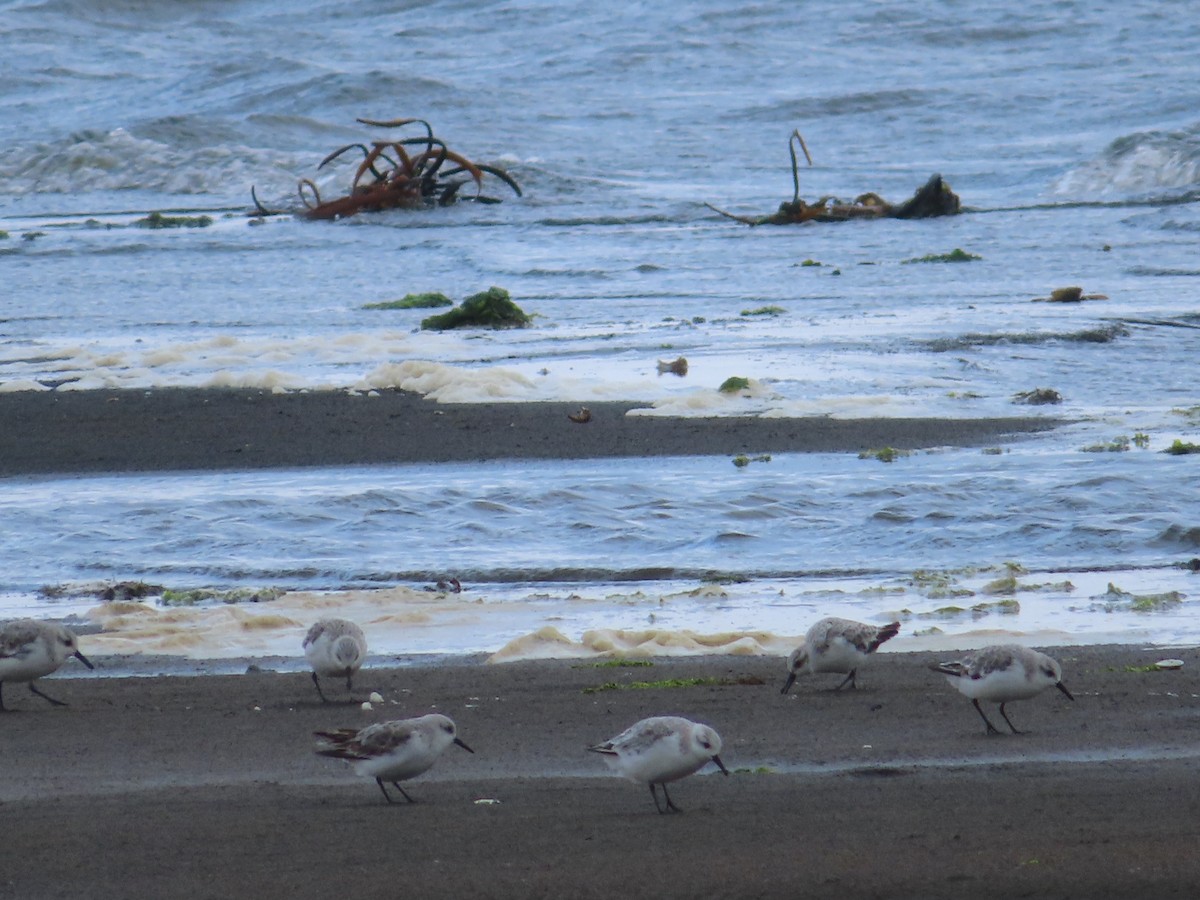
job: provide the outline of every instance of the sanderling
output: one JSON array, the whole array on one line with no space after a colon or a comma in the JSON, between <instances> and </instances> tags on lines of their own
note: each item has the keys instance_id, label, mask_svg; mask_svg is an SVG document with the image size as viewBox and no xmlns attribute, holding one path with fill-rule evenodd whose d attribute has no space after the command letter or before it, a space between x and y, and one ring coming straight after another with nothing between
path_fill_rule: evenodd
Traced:
<instances>
[{"instance_id":1,"label":"sanderling","mask_svg":"<svg viewBox=\"0 0 1200 900\"><path fill-rule=\"evenodd\" d=\"M364 634L359 626L347 620L338 618L327 618L317 621L308 632L303 643L306 658L313 669L312 678L322 700L328 702L321 688L318 676L345 677L348 690L352 690L352 677L360 668L366 656L367 646Z\"/></svg>"},{"instance_id":2,"label":"sanderling","mask_svg":"<svg viewBox=\"0 0 1200 900\"><path fill-rule=\"evenodd\" d=\"M729 773L719 757L723 741L713 728L681 717L665 716L643 719L612 739L587 749L602 754L613 769L632 780L648 784L658 812L681 811L672 803L665 784L692 774L712 760L727 777ZM655 785L661 785L666 803L665 810L659 805Z\"/></svg>"},{"instance_id":3,"label":"sanderling","mask_svg":"<svg viewBox=\"0 0 1200 900\"><path fill-rule=\"evenodd\" d=\"M855 689L857 668L866 662L879 646L896 635L901 627L898 621L884 626L875 626L843 618L827 617L814 624L807 632L804 644L794 650L787 660L788 676L780 693L787 693L799 674L807 670L812 673L849 673L835 690L839 690L848 683Z\"/></svg>"},{"instance_id":4,"label":"sanderling","mask_svg":"<svg viewBox=\"0 0 1200 900\"><path fill-rule=\"evenodd\" d=\"M69 656L74 656L90 669L94 669L93 665L79 650L76 636L66 628L56 624L29 619L21 619L0 624L0 711L5 711L2 692L4 682L29 682L30 691L55 705L62 706L68 705L43 693L34 685L34 680L57 670Z\"/></svg>"},{"instance_id":5,"label":"sanderling","mask_svg":"<svg viewBox=\"0 0 1200 900\"><path fill-rule=\"evenodd\" d=\"M1049 687L1056 687L1073 702L1074 698L1062 682L1062 670L1059 663L1044 653L1018 645L992 645L969 654L959 660L929 665L931 669L947 676L952 685L970 699L985 722L987 735L1000 733L988 719L979 704L980 699L998 703L1000 713L1014 734L1022 733L1015 728L1005 713L1005 703L1034 697Z\"/></svg>"},{"instance_id":6,"label":"sanderling","mask_svg":"<svg viewBox=\"0 0 1200 900\"><path fill-rule=\"evenodd\" d=\"M360 730L349 728L326 732L315 732L315 736L322 739L314 751L321 755L353 761L356 773L374 778L389 803L394 802L384 786L384 781L391 782L410 804L414 801L397 782L412 778L428 770L447 747L456 744L469 752L475 752L456 736L456 726L452 720L442 714L430 714L416 718L372 724Z\"/></svg>"}]
</instances>

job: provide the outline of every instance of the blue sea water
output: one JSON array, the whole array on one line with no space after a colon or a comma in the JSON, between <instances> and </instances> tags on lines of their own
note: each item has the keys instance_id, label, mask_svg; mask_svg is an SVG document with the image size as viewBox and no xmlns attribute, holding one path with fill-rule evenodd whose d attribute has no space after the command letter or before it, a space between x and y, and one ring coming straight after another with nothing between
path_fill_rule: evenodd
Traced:
<instances>
[{"instance_id":1,"label":"blue sea water","mask_svg":"<svg viewBox=\"0 0 1200 900\"><path fill-rule=\"evenodd\" d=\"M0 390L246 386L277 390L416 389L442 402L637 399L653 415L1057 416L1072 425L990 449L919 453L888 464L851 454L781 455L737 469L727 457L3 480L0 609L8 614L86 614L91 583L143 579L175 588L280 588L325 592L426 585L453 573L468 587L460 601L497 614L445 619L443 628L383 630L382 650L487 651L549 623L574 641L590 627L800 634L818 614L907 618L900 644L936 629L963 645L999 634L1041 641L1197 642L1197 578L1181 565L1200 554L1200 457L1162 453L1175 442L1200 441L1200 57L1200 24L1169 2L1035 2L1008 9L976 2L679 4L457 3L226 2L0 2L0 361ZM420 116L459 154L510 172L523 195L488 178L484 193L503 200L315 223L288 216L253 219L250 188L272 209L297 208L302 177L334 196L350 182L353 153L318 173L316 164L341 145L412 133L355 121ZM797 129L814 158L798 170L801 196L906 198L937 171L963 199L956 218L750 228L712 210L763 216L793 196L788 137ZM455 299L498 285L536 320L524 331L431 333L418 327L426 311L365 308L412 292L440 291ZM149 230L132 225L151 211L212 216L210 227ZM187 652L221 654L243 646L216 626ZM1104 298L1073 304L1033 302L1069 284ZM1041 387L1059 392L1061 404L1027 407L1013 398ZM723 396L716 388L731 375L750 378L748 396ZM658 361L686 357L687 377L659 374ZM919 261L958 249L979 258L957 263ZM1010 594L992 585L1008 571L1020 572ZM968 611L1002 596L1020 605Z\"/></svg>"}]
</instances>

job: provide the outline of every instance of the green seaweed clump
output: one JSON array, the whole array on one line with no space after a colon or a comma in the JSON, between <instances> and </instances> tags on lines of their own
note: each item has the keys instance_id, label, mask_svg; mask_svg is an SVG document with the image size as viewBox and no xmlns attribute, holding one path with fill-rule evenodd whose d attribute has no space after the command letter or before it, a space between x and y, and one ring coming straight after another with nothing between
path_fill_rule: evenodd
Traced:
<instances>
[{"instance_id":1,"label":"green seaweed clump","mask_svg":"<svg viewBox=\"0 0 1200 900\"><path fill-rule=\"evenodd\" d=\"M781 307L774 305L770 305L752 309L741 310L740 315L744 317L763 316L777 316L785 314L786 310Z\"/></svg>"},{"instance_id":2,"label":"green seaweed clump","mask_svg":"<svg viewBox=\"0 0 1200 900\"><path fill-rule=\"evenodd\" d=\"M718 390L722 393L735 393L749 388L749 379L741 376L731 376L724 381L720 386Z\"/></svg>"},{"instance_id":3,"label":"green seaweed clump","mask_svg":"<svg viewBox=\"0 0 1200 900\"><path fill-rule=\"evenodd\" d=\"M284 593L281 589L271 588L257 591L246 588L224 591L205 589L192 589L182 590L164 589L158 603L167 607L193 606L206 601L215 601L227 604L265 602L276 599Z\"/></svg>"},{"instance_id":4,"label":"green seaweed clump","mask_svg":"<svg viewBox=\"0 0 1200 900\"><path fill-rule=\"evenodd\" d=\"M883 447L883 448L867 450L863 451L858 454L858 459L868 459L873 458L877 459L881 462L890 463L899 458L911 455L911 451L898 449L890 447Z\"/></svg>"},{"instance_id":5,"label":"green seaweed clump","mask_svg":"<svg viewBox=\"0 0 1200 900\"><path fill-rule=\"evenodd\" d=\"M750 457L744 454L740 454L733 458L732 462L736 467L741 468L745 467L752 462L771 462L771 455L765 454L753 457Z\"/></svg>"},{"instance_id":6,"label":"green seaweed clump","mask_svg":"<svg viewBox=\"0 0 1200 900\"><path fill-rule=\"evenodd\" d=\"M1184 455L1200 453L1200 445L1192 442L1185 442L1180 439L1176 439L1171 445L1162 452L1173 455Z\"/></svg>"},{"instance_id":7,"label":"green seaweed clump","mask_svg":"<svg viewBox=\"0 0 1200 900\"><path fill-rule=\"evenodd\" d=\"M156 211L141 219L136 220L132 224L136 227L155 229L172 228L201 228L210 226L214 223L212 217L206 215L196 216L168 216Z\"/></svg>"},{"instance_id":8,"label":"green seaweed clump","mask_svg":"<svg viewBox=\"0 0 1200 900\"><path fill-rule=\"evenodd\" d=\"M4 230L0 230L0 240L5 240L9 238L9 233Z\"/></svg>"},{"instance_id":9,"label":"green seaweed clump","mask_svg":"<svg viewBox=\"0 0 1200 900\"><path fill-rule=\"evenodd\" d=\"M468 297L459 306L444 313L426 318L421 323L422 330L446 330L464 327L483 327L497 329L528 327L533 320L511 300L508 290L493 286L487 290Z\"/></svg>"},{"instance_id":10,"label":"green seaweed clump","mask_svg":"<svg viewBox=\"0 0 1200 900\"><path fill-rule=\"evenodd\" d=\"M1119 436L1110 442L1091 445L1082 448L1082 452L1124 452L1129 450L1131 445L1130 438L1123 436Z\"/></svg>"},{"instance_id":11,"label":"green seaweed clump","mask_svg":"<svg viewBox=\"0 0 1200 900\"><path fill-rule=\"evenodd\" d=\"M922 257L901 261L906 264L911 263L941 263L964 262L982 260L981 256L965 252L961 248L956 248L949 253L939 254L928 254Z\"/></svg>"},{"instance_id":12,"label":"green seaweed clump","mask_svg":"<svg viewBox=\"0 0 1200 900\"><path fill-rule=\"evenodd\" d=\"M408 293L402 299L364 304L361 308L372 310L383 310L444 307L453 305L453 301L445 295L439 292Z\"/></svg>"},{"instance_id":13,"label":"green seaweed clump","mask_svg":"<svg viewBox=\"0 0 1200 900\"><path fill-rule=\"evenodd\" d=\"M1182 603L1183 595L1177 591L1169 591L1164 593L1148 595L1134 595L1131 602L1130 609L1135 612L1151 612L1176 606Z\"/></svg>"}]
</instances>

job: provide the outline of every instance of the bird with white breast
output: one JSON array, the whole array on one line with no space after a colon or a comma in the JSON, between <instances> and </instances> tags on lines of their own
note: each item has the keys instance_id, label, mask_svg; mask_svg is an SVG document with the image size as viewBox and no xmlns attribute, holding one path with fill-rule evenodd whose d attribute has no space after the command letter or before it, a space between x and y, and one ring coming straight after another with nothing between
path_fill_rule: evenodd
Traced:
<instances>
[{"instance_id":1,"label":"bird with white breast","mask_svg":"<svg viewBox=\"0 0 1200 900\"><path fill-rule=\"evenodd\" d=\"M67 706L65 702L49 696L37 688L34 681L59 669L68 658L75 657L91 670L94 665L80 652L76 635L62 625L30 619L19 619L0 624L0 712L6 711L3 701L3 683L8 682L27 682L32 693L57 706Z\"/></svg>"},{"instance_id":2,"label":"bird with white breast","mask_svg":"<svg viewBox=\"0 0 1200 900\"><path fill-rule=\"evenodd\" d=\"M1056 687L1070 700L1074 701L1074 697L1062 682L1062 669L1059 663L1044 653L1019 645L991 645L966 655L955 661L931 664L930 669L944 675L955 688L970 699L984 721L988 735L1001 733L988 718L979 704L980 700L998 703L1000 713L1014 734L1021 734L1010 721L1005 711L1006 703L1034 697L1050 687Z\"/></svg>"},{"instance_id":3,"label":"bird with white breast","mask_svg":"<svg viewBox=\"0 0 1200 900\"><path fill-rule=\"evenodd\" d=\"M612 739L587 749L603 755L611 768L632 780L649 785L658 812L680 812L669 796L666 785L696 772L712 760L727 777L729 773L719 756L722 746L721 738L712 727L675 716L662 716L643 719ZM655 786L661 786L666 803L665 810L659 803Z\"/></svg>"},{"instance_id":4,"label":"bird with white breast","mask_svg":"<svg viewBox=\"0 0 1200 900\"><path fill-rule=\"evenodd\" d=\"M367 655L367 645L364 633L358 625L348 620L339 618L324 618L312 625L303 642L305 656L312 668L312 679L322 701L329 702L320 685L319 676L334 677L345 677L348 691L352 689L352 676L359 671Z\"/></svg>"},{"instance_id":5,"label":"bird with white breast","mask_svg":"<svg viewBox=\"0 0 1200 900\"><path fill-rule=\"evenodd\" d=\"M372 724L360 730L351 728L314 733L320 740L314 752L320 755L352 761L357 774L374 778L389 803L394 802L383 782L390 782L410 804L415 802L398 782L418 776L431 768L443 751L453 744L474 753L457 735L455 723L445 715L431 714L420 717Z\"/></svg>"},{"instance_id":6,"label":"bird with white breast","mask_svg":"<svg viewBox=\"0 0 1200 900\"><path fill-rule=\"evenodd\" d=\"M846 678L834 690L839 690L847 684L856 689L856 672L883 643L894 637L900 630L900 622L877 626L838 617L825 617L809 628L804 642L791 653L787 662L788 676L780 693L787 693L799 675L805 672L846 674Z\"/></svg>"}]
</instances>

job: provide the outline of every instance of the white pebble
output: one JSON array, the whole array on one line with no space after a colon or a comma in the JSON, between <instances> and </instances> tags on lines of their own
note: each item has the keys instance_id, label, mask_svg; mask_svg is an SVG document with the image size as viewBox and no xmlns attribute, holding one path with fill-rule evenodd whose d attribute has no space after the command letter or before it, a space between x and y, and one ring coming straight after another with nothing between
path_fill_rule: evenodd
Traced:
<instances>
[{"instance_id":1,"label":"white pebble","mask_svg":"<svg viewBox=\"0 0 1200 900\"><path fill-rule=\"evenodd\" d=\"M369 702L374 703L383 703L384 699L380 693L376 692L372 692L369 697Z\"/></svg>"}]
</instances>

